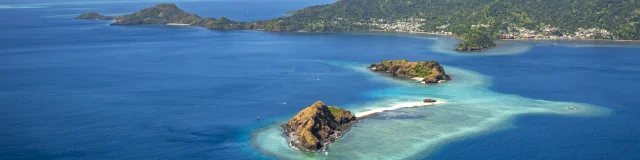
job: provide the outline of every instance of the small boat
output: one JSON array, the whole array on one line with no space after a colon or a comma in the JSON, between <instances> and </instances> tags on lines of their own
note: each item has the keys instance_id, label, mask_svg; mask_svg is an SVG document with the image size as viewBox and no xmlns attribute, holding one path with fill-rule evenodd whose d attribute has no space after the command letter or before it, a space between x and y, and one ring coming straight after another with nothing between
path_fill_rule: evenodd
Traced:
<instances>
[{"instance_id":1,"label":"small boat","mask_svg":"<svg viewBox=\"0 0 640 160\"><path fill-rule=\"evenodd\" d=\"M569 107L568 109L571 110L575 110L577 108L573 107Z\"/></svg>"},{"instance_id":2,"label":"small boat","mask_svg":"<svg viewBox=\"0 0 640 160\"><path fill-rule=\"evenodd\" d=\"M287 102L283 102L282 104L287 104Z\"/></svg>"}]
</instances>

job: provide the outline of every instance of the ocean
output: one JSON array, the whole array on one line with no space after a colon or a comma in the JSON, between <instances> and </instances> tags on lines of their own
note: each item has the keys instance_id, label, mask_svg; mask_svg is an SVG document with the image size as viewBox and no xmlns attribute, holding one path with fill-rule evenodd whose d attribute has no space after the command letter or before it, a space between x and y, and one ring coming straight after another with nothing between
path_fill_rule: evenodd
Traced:
<instances>
[{"instance_id":1,"label":"ocean","mask_svg":"<svg viewBox=\"0 0 640 160\"><path fill-rule=\"evenodd\" d=\"M109 26L110 21L74 20L74 16L91 11L112 15L131 13L155 5L156 1L34 1L0 1L0 15L0 32L0 159L452 159L504 160L523 159L640 159L639 95L640 91L640 44L633 42L579 41L500 41L498 48L482 53L461 54L450 51L458 40L440 36L404 33L273 33L257 31L217 31L185 26ZM279 127L300 110L318 100L359 113L384 108L401 106L426 98L433 98L447 102L441 105L387 111L357 124L352 131L331 145L327 153L304 153L289 149ZM175 1L181 9L206 17L226 17L233 20L250 21L286 16L285 12L317 4L328 4L334 0L302 1L280 0L264 0L223 1ZM435 60L443 64L452 81L435 85L423 85L408 81L393 79L370 72L364 67L387 59L405 59L413 61Z\"/></svg>"}]
</instances>

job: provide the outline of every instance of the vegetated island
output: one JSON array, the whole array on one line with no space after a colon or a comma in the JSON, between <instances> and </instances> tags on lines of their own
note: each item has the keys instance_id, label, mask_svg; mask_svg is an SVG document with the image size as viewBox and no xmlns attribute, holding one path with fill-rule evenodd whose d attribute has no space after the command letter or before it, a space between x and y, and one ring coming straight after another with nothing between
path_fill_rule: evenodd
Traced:
<instances>
[{"instance_id":1,"label":"vegetated island","mask_svg":"<svg viewBox=\"0 0 640 160\"><path fill-rule=\"evenodd\" d=\"M372 64L368 67L371 71L376 72L388 73L390 76L394 77L417 80L418 82L427 84L428 83L439 83L451 80L451 77L445 73L444 69L439 63L435 61L415 62L411 62L407 60L385 60L380 63L376 64Z\"/></svg>"},{"instance_id":2,"label":"vegetated island","mask_svg":"<svg viewBox=\"0 0 640 160\"><path fill-rule=\"evenodd\" d=\"M326 146L342 136L347 132L353 124L362 119L375 115L376 112L366 113L357 117L347 110L332 106L328 106L321 101L318 101L299 112L282 127L291 147L298 150L310 152L319 152L326 151ZM440 83L446 81L451 80L450 76L445 74L444 68L437 61L411 62L407 60L385 60L378 64L371 64L368 68L372 70L370 71L388 73L391 77L408 78L414 79L422 83ZM430 98L426 98L420 103L408 107L417 107L432 104L436 104L436 100Z\"/></svg>"},{"instance_id":3,"label":"vegetated island","mask_svg":"<svg viewBox=\"0 0 640 160\"><path fill-rule=\"evenodd\" d=\"M450 0L444 1L422 0L341 0L332 4L312 6L293 12L288 16L267 20L251 22L238 22L223 18L202 18L194 14L187 13L179 9L174 4L160 4L154 7L145 9L139 12L121 16L104 16L93 12L84 14L76 18L83 19L115 20L114 25L157 24L161 25L174 24L184 24L222 30L262 30L276 32L335 32L358 31L382 31L423 33L447 35L465 39L461 44L454 47L460 51L473 51L485 49L494 46L493 40L502 39L598 39L621 40L640 40L640 1L634 0L566 0L544 1L500 0Z\"/></svg>"},{"instance_id":4,"label":"vegetated island","mask_svg":"<svg viewBox=\"0 0 640 160\"><path fill-rule=\"evenodd\" d=\"M489 37L487 33L481 33L484 31L475 29L469 29L471 30L467 33L463 34L459 37L462 37L462 41L457 45L456 46L455 50L461 52L477 51L481 51L489 48L497 46L494 42L493 38Z\"/></svg>"},{"instance_id":5,"label":"vegetated island","mask_svg":"<svg viewBox=\"0 0 640 160\"><path fill-rule=\"evenodd\" d=\"M288 137L291 147L302 151L315 152L326 150L326 145L334 141L348 131L351 126L356 120L356 118L350 111L332 106L327 106L324 102L318 101L297 113L295 116L282 126L284 130L286 137Z\"/></svg>"},{"instance_id":6,"label":"vegetated island","mask_svg":"<svg viewBox=\"0 0 640 160\"><path fill-rule=\"evenodd\" d=\"M164 3L148 8L142 9L141 11L130 14L119 16L106 16L93 12L85 13L75 18L78 19L114 20L114 22L110 25L186 25L202 27L218 30L240 30L259 29L257 25L261 24L257 22L252 23L232 21L224 17L218 18L202 18L198 15L186 12L179 8L174 4L168 3Z\"/></svg>"},{"instance_id":7,"label":"vegetated island","mask_svg":"<svg viewBox=\"0 0 640 160\"><path fill-rule=\"evenodd\" d=\"M334 142L347 133L354 124L362 120L376 115L377 112L373 112L362 114L358 118L348 110L332 106L327 106L323 101L318 101L300 111L292 118L288 122L282 126L285 136L289 142L289 146L300 151L311 152L325 152L328 148L328 144ZM406 107L418 107L438 104L436 100L427 98L418 103L414 103L410 106ZM385 109L378 112L386 111Z\"/></svg>"}]
</instances>

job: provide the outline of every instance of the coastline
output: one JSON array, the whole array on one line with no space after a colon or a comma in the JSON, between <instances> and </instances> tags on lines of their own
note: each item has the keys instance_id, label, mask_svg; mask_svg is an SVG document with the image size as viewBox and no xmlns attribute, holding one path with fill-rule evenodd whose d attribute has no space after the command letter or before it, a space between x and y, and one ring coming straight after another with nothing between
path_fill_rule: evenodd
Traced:
<instances>
[{"instance_id":1,"label":"coastline","mask_svg":"<svg viewBox=\"0 0 640 160\"><path fill-rule=\"evenodd\" d=\"M394 31L376 30L369 30L367 31L357 31L353 33L357 33L359 32L366 33L402 33L417 34L430 35L434 35L446 37L452 38L460 40L462 40L461 38L454 36L450 34L445 34L429 32L423 32L405 31Z\"/></svg>"},{"instance_id":2,"label":"coastline","mask_svg":"<svg viewBox=\"0 0 640 160\"><path fill-rule=\"evenodd\" d=\"M616 42L640 42L640 40L621 40L603 39L591 39L573 38L525 38L521 39L499 39L497 40L512 41L597 41Z\"/></svg>"},{"instance_id":3,"label":"coastline","mask_svg":"<svg viewBox=\"0 0 640 160\"><path fill-rule=\"evenodd\" d=\"M619 40L605 39L575 38L523 38L519 39L497 39L494 41L596 41L615 42L640 42L640 40ZM429 32L425 32L405 31L396 31L374 30L369 30L367 31L356 31L355 33L361 32L368 33L403 33L416 34L433 35L442 36L452 38L459 40L462 40L462 38L454 36L450 34L446 34Z\"/></svg>"},{"instance_id":4,"label":"coastline","mask_svg":"<svg viewBox=\"0 0 640 160\"><path fill-rule=\"evenodd\" d=\"M341 31L313 31L316 33L350 33L348 32L357 33L402 33L413 34L434 35L453 38L459 40L463 40L463 38L454 35L450 32L444 32L440 33L436 32L414 31L381 30L373 29L369 30L363 30ZM516 39L506 38L501 38L490 41L498 41L502 40L507 41L597 41L620 42L640 42L640 40L630 40L608 39L577 38L520 38ZM254 27L250 28L221 28L208 26L200 24L196 24L172 23L159 24L161 25L172 26L189 26L200 27L212 30L249 30L269 32L279 32L283 33L287 32L296 33L312 33L304 30L278 31L280 30L270 31L263 28ZM117 18L123 16L104 16L94 12L91 12L80 15L74 19L89 19L100 20L106 18L111 18L112 22L111 26L112 25L116 25L114 21L118 22ZM256 22L235 22L241 24L254 23ZM492 46L484 48L486 49L494 47ZM132 24L135 25L146 25L144 24Z\"/></svg>"},{"instance_id":5,"label":"coastline","mask_svg":"<svg viewBox=\"0 0 640 160\"><path fill-rule=\"evenodd\" d=\"M617 40L595 39L515 39L501 39L493 41L497 44L497 46L477 52L483 54L465 54L465 52L458 52L451 49L451 47L459 43L462 39L457 37L441 34L425 32L393 31L354 31L350 32L330 32L334 33L361 34L368 35L395 36L425 39L434 40L436 45L429 47L431 51L444 54L477 56L498 55L506 55L521 54L526 52L534 46L541 45L557 45L571 47L596 47L600 46L605 47L631 47L636 48L640 44L640 40Z\"/></svg>"}]
</instances>

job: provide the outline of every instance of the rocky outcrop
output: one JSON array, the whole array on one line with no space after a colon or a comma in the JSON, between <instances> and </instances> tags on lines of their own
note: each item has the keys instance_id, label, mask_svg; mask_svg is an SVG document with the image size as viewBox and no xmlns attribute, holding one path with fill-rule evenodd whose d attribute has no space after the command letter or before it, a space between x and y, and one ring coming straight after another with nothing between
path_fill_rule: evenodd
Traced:
<instances>
[{"instance_id":1,"label":"rocky outcrop","mask_svg":"<svg viewBox=\"0 0 640 160\"><path fill-rule=\"evenodd\" d=\"M422 101L425 103L432 103L436 102L436 100L429 98L427 98Z\"/></svg>"},{"instance_id":2,"label":"rocky outcrop","mask_svg":"<svg viewBox=\"0 0 640 160\"><path fill-rule=\"evenodd\" d=\"M406 78L413 78L423 83L437 83L446 81L451 79L450 76L446 75L443 67L439 63L435 61L415 62L411 62L407 60L386 60L378 64L371 64L368 68L375 72L381 72L388 73L391 77Z\"/></svg>"},{"instance_id":3,"label":"rocky outcrop","mask_svg":"<svg viewBox=\"0 0 640 160\"><path fill-rule=\"evenodd\" d=\"M324 150L327 145L343 135L355 121L356 117L351 112L347 110L331 106L327 106L324 102L318 101L304 109L298 113L284 125L282 126L287 137L289 138L291 146L302 151L316 152Z\"/></svg>"}]
</instances>

